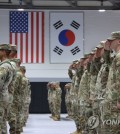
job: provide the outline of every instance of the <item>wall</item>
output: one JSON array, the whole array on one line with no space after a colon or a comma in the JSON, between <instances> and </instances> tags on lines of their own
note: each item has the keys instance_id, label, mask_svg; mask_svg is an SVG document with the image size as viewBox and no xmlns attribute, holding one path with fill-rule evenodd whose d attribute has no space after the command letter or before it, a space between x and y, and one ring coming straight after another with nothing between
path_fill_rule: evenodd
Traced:
<instances>
[{"instance_id":1,"label":"wall","mask_svg":"<svg viewBox=\"0 0 120 134\"><path fill-rule=\"evenodd\" d=\"M111 32L116 30L119 31L120 29L120 11L107 11L103 13L99 13L98 11L84 11L84 52L87 53L91 51L96 45L98 45L101 40L105 40L108 36L109 37ZM69 66L69 64L50 64L49 59L49 17L49 11L47 10L45 10L45 63L43 64L25 64L25 65L27 69L27 76L32 82L47 81L55 80L64 81L70 81L70 79L68 77L67 70ZM0 10L0 43L10 42L9 41L9 33L7 32L6 31L2 25L9 23L9 16L6 20L6 14L8 17L9 11L7 10ZM10 28L8 27L7 27L8 29Z\"/></svg>"}]
</instances>

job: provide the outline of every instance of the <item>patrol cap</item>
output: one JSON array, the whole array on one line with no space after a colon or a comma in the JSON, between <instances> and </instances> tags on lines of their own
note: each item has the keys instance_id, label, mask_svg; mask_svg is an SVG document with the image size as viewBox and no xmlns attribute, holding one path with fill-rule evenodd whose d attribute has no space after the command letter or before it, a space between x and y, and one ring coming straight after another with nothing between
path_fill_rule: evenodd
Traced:
<instances>
[{"instance_id":1,"label":"patrol cap","mask_svg":"<svg viewBox=\"0 0 120 134\"><path fill-rule=\"evenodd\" d=\"M99 45L95 47L99 49L103 48L103 45L99 44Z\"/></svg>"},{"instance_id":2,"label":"patrol cap","mask_svg":"<svg viewBox=\"0 0 120 134\"><path fill-rule=\"evenodd\" d=\"M76 63L80 60L73 60L73 63Z\"/></svg>"},{"instance_id":3,"label":"patrol cap","mask_svg":"<svg viewBox=\"0 0 120 134\"><path fill-rule=\"evenodd\" d=\"M82 57L81 60L83 59L87 59L87 57Z\"/></svg>"},{"instance_id":4,"label":"patrol cap","mask_svg":"<svg viewBox=\"0 0 120 134\"><path fill-rule=\"evenodd\" d=\"M89 53L85 54L84 53L84 58L87 58L89 55Z\"/></svg>"},{"instance_id":5,"label":"patrol cap","mask_svg":"<svg viewBox=\"0 0 120 134\"><path fill-rule=\"evenodd\" d=\"M14 44L9 44L12 51L17 51L17 46Z\"/></svg>"},{"instance_id":6,"label":"patrol cap","mask_svg":"<svg viewBox=\"0 0 120 134\"><path fill-rule=\"evenodd\" d=\"M120 39L120 31L116 31L111 33L111 37L107 38L107 40L111 40L111 41L116 39Z\"/></svg>"},{"instance_id":7,"label":"patrol cap","mask_svg":"<svg viewBox=\"0 0 120 134\"><path fill-rule=\"evenodd\" d=\"M10 50L10 48L9 44L0 44L0 50Z\"/></svg>"},{"instance_id":8,"label":"patrol cap","mask_svg":"<svg viewBox=\"0 0 120 134\"><path fill-rule=\"evenodd\" d=\"M20 66L21 69L25 71L26 71L26 67L24 66Z\"/></svg>"},{"instance_id":9,"label":"patrol cap","mask_svg":"<svg viewBox=\"0 0 120 134\"><path fill-rule=\"evenodd\" d=\"M21 63L21 60L19 58L15 58L10 60L13 61L17 63Z\"/></svg>"}]
</instances>

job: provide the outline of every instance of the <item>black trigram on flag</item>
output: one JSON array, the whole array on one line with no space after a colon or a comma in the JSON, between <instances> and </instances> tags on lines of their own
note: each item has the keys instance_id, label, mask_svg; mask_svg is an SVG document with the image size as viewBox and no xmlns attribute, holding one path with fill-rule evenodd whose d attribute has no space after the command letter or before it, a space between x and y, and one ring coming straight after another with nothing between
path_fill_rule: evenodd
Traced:
<instances>
[{"instance_id":1,"label":"black trigram on flag","mask_svg":"<svg viewBox=\"0 0 120 134\"><path fill-rule=\"evenodd\" d=\"M70 50L73 55L78 54L76 53L80 52L80 50L78 46L76 46L76 47Z\"/></svg>"},{"instance_id":2,"label":"black trigram on flag","mask_svg":"<svg viewBox=\"0 0 120 134\"><path fill-rule=\"evenodd\" d=\"M57 53L59 55L61 55L63 51L62 49L61 49L57 46L56 46L53 51Z\"/></svg>"},{"instance_id":3,"label":"black trigram on flag","mask_svg":"<svg viewBox=\"0 0 120 134\"><path fill-rule=\"evenodd\" d=\"M72 21L71 26L78 30L80 26L80 24L75 21Z\"/></svg>"},{"instance_id":4,"label":"black trigram on flag","mask_svg":"<svg viewBox=\"0 0 120 134\"><path fill-rule=\"evenodd\" d=\"M53 24L53 26L57 29L61 27L62 25L63 27L63 24L60 19L59 21Z\"/></svg>"}]
</instances>

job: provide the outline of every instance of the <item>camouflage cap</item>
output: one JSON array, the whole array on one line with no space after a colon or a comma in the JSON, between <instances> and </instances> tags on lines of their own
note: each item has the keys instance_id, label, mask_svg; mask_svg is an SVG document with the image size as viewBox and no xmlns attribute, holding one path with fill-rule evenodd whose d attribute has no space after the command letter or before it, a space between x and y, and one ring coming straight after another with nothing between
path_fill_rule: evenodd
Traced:
<instances>
[{"instance_id":1,"label":"camouflage cap","mask_svg":"<svg viewBox=\"0 0 120 134\"><path fill-rule=\"evenodd\" d=\"M89 52L88 54L84 54L84 58L87 58L89 56Z\"/></svg>"},{"instance_id":2,"label":"camouflage cap","mask_svg":"<svg viewBox=\"0 0 120 134\"><path fill-rule=\"evenodd\" d=\"M0 49L3 50L11 50L9 44L0 44Z\"/></svg>"},{"instance_id":3,"label":"camouflage cap","mask_svg":"<svg viewBox=\"0 0 120 134\"><path fill-rule=\"evenodd\" d=\"M79 60L74 60L73 63L77 63L78 61Z\"/></svg>"},{"instance_id":4,"label":"camouflage cap","mask_svg":"<svg viewBox=\"0 0 120 134\"><path fill-rule=\"evenodd\" d=\"M87 59L87 57L82 57L81 60L83 59Z\"/></svg>"},{"instance_id":5,"label":"camouflage cap","mask_svg":"<svg viewBox=\"0 0 120 134\"><path fill-rule=\"evenodd\" d=\"M17 46L14 44L9 44L12 51L17 51Z\"/></svg>"},{"instance_id":6,"label":"camouflage cap","mask_svg":"<svg viewBox=\"0 0 120 134\"><path fill-rule=\"evenodd\" d=\"M24 70L25 71L26 71L26 67L24 66L20 66L20 68Z\"/></svg>"},{"instance_id":7,"label":"camouflage cap","mask_svg":"<svg viewBox=\"0 0 120 134\"><path fill-rule=\"evenodd\" d=\"M103 45L99 44L99 45L95 47L98 49L104 48L103 47Z\"/></svg>"},{"instance_id":8,"label":"camouflage cap","mask_svg":"<svg viewBox=\"0 0 120 134\"><path fill-rule=\"evenodd\" d=\"M21 60L19 58L15 58L10 60L13 61L17 63L21 63Z\"/></svg>"},{"instance_id":9,"label":"camouflage cap","mask_svg":"<svg viewBox=\"0 0 120 134\"><path fill-rule=\"evenodd\" d=\"M116 31L111 33L111 37L107 38L107 40L111 40L111 41L116 39L120 39L120 31Z\"/></svg>"}]
</instances>

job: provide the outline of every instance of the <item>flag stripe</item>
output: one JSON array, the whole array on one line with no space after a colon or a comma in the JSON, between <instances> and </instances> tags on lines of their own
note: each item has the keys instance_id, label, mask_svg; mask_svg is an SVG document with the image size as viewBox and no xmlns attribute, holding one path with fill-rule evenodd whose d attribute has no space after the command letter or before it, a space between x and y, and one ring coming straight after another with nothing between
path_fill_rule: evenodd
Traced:
<instances>
[{"instance_id":1,"label":"flag stripe","mask_svg":"<svg viewBox=\"0 0 120 134\"><path fill-rule=\"evenodd\" d=\"M21 32L20 37L20 57L22 63L23 61L23 34Z\"/></svg>"},{"instance_id":2,"label":"flag stripe","mask_svg":"<svg viewBox=\"0 0 120 134\"><path fill-rule=\"evenodd\" d=\"M42 12L42 27L41 25L42 29L42 35L41 33L42 39L42 56L41 54L42 58L42 63L44 63L44 12Z\"/></svg>"},{"instance_id":3,"label":"flag stripe","mask_svg":"<svg viewBox=\"0 0 120 134\"><path fill-rule=\"evenodd\" d=\"M33 11L31 14L31 61L33 64L33 57L34 59L33 54Z\"/></svg>"},{"instance_id":4,"label":"flag stripe","mask_svg":"<svg viewBox=\"0 0 120 134\"><path fill-rule=\"evenodd\" d=\"M15 43L17 47L18 45L17 39L18 39L17 33L15 33ZM19 55L16 55L16 59L18 56Z\"/></svg>"},{"instance_id":5,"label":"flag stripe","mask_svg":"<svg viewBox=\"0 0 120 134\"><path fill-rule=\"evenodd\" d=\"M36 39L36 63L38 63L39 59L39 14L37 12L36 17L36 36L37 34Z\"/></svg>"},{"instance_id":6,"label":"flag stripe","mask_svg":"<svg viewBox=\"0 0 120 134\"><path fill-rule=\"evenodd\" d=\"M28 63L28 33L26 33L26 63Z\"/></svg>"},{"instance_id":7,"label":"flag stripe","mask_svg":"<svg viewBox=\"0 0 120 134\"><path fill-rule=\"evenodd\" d=\"M12 44L12 33L10 31L10 44Z\"/></svg>"},{"instance_id":8,"label":"flag stripe","mask_svg":"<svg viewBox=\"0 0 120 134\"><path fill-rule=\"evenodd\" d=\"M36 61L36 52L37 54L36 49L36 29L37 31L36 26L36 13L34 13L34 25L33 23L34 30L33 28L34 33L33 31L34 39L33 44L35 54L34 52L33 54L34 59L33 63L37 62Z\"/></svg>"}]
</instances>

